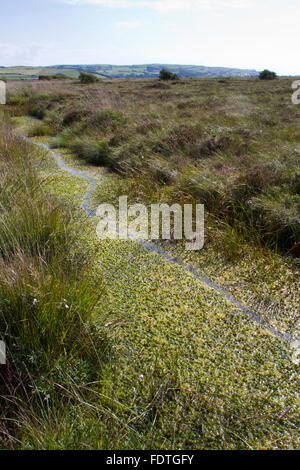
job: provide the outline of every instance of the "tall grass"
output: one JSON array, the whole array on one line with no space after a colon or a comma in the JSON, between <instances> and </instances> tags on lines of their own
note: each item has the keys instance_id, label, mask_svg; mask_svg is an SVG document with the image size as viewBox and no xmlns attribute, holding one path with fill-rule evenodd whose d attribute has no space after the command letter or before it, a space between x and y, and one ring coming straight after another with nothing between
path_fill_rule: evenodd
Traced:
<instances>
[{"instance_id":1,"label":"tall grass","mask_svg":"<svg viewBox=\"0 0 300 470\"><path fill-rule=\"evenodd\" d=\"M168 185L180 199L193 197L196 202L205 203L207 212L233 227L242 224L264 244L274 250L296 255L299 251L300 228L299 223L299 163L295 152L300 138L297 123L298 116L296 107L290 108L289 100L285 102L290 80L279 80L268 84L268 88L258 80L244 80L232 79L226 83L221 80L182 80L173 86L166 86L158 81L127 82L103 83L86 86L51 83L50 92L38 84L32 85L32 90L19 89L9 96L12 112L21 111L44 119L43 124L35 125L30 135L46 135L57 134L54 145L67 147L80 159L95 165L104 166L130 177L140 175L140 181L149 179L154 187Z\"/></svg>"},{"instance_id":2,"label":"tall grass","mask_svg":"<svg viewBox=\"0 0 300 470\"><path fill-rule=\"evenodd\" d=\"M2 115L0 125L0 324L1 339L6 342L8 354L7 365L0 370L1 416L5 425L2 429L3 446L10 442L17 443L18 428L12 424L19 421L18 416L28 409L38 422L41 402L33 398L33 391L38 388L37 382L43 374L52 385L51 399L59 400L58 388L63 386L69 373L75 378L81 369L85 380L94 380L101 369L101 360L107 347L105 336L100 329L96 332L93 328L93 316L101 301L103 293L100 281L96 286L91 277L93 253L89 249L84 249L79 241L82 231L74 216L75 208L62 206L61 202L46 191L35 167L36 150L12 133L9 126ZM68 371L58 374L58 369L63 363Z\"/></svg>"},{"instance_id":3,"label":"tall grass","mask_svg":"<svg viewBox=\"0 0 300 470\"><path fill-rule=\"evenodd\" d=\"M35 174L33 148L10 135L7 128L1 135L1 163L6 170L1 173L3 215L7 228L3 230L2 289L3 333L9 347L8 367L3 372L1 413L3 418L0 425L4 446L40 449L73 448L216 448L291 448L296 446L295 403L296 375L285 350L271 337L258 329L214 294L205 290L184 272L145 253L139 246L107 243L99 260L110 288L109 302L99 295L98 274L89 272L93 265L89 253L83 250L72 209L62 208L58 199L49 195ZM79 158L120 170L122 177L110 174L101 181L96 194L98 200L114 202L119 195L129 194L131 202L205 202L209 212L207 232L214 250L223 252L226 259L245 256L248 241L260 246L262 229L255 226L251 209L272 199L294 216L291 205L298 190L297 159L286 155L288 128L277 137L276 160L273 154L274 127L270 126L270 119L280 121L278 114L268 117L261 111L259 126L264 125L262 136L251 113L252 100L260 106L262 92L254 82L252 92L246 95L244 81L229 81L226 94L218 81L182 80L179 85L158 87L156 82L106 82L89 86L52 84L64 89L60 103L50 99L43 122L58 134L56 145L71 148ZM258 263L263 249L256 252L255 267L246 265L237 280L238 288L244 284L246 269L258 290L266 262ZM277 268L282 257L270 270L265 269L264 276L276 278L270 285L276 292L288 277L285 265L277 281ZM120 341L110 355L105 332L111 328L120 332ZM28 96L22 103L10 105L11 113L28 113ZM112 315L103 329L100 305L103 300ZM108 154L100 155L98 146L103 140ZM290 291L287 308L296 312ZM35 85L34 95L42 95L40 84ZM271 225L267 230L272 240L274 236ZM106 178L107 192L102 188ZM92 320L97 310L97 323ZM72 89L77 95L69 97Z\"/></svg>"}]
</instances>

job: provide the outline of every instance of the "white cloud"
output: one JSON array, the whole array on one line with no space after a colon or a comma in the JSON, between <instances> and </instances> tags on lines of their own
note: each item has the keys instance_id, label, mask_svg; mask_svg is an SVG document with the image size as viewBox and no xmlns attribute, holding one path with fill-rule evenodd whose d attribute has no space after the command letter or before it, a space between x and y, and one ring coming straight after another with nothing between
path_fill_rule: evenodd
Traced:
<instances>
[{"instance_id":1,"label":"white cloud","mask_svg":"<svg viewBox=\"0 0 300 470\"><path fill-rule=\"evenodd\" d=\"M164 12L175 11L179 11L186 10L184 11L197 10L211 10L233 8L248 8L253 4L248 0L162 0L150 2L153 4L153 9Z\"/></svg>"},{"instance_id":2,"label":"white cloud","mask_svg":"<svg viewBox=\"0 0 300 470\"><path fill-rule=\"evenodd\" d=\"M45 44L30 42L32 43L26 43L22 45L11 43L0 43L0 64L8 66L17 64L24 65L29 65L33 62L37 63L43 59L44 53L47 48Z\"/></svg>"},{"instance_id":3,"label":"white cloud","mask_svg":"<svg viewBox=\"0 0 300 470\"><path fill-rule=\"evenodd\" d=\"M116 25L117 27L124 28L129 28L131 29L140 28L144 26L143 23L142 23L138 21L133 21L135 22L117 22Z\"/></svg>"},{"instance_id":4,"label":"white cloud","mask_svg":"<svg viewBox=\"0 0 300 470\"><path fill-rule=\"evenodd\" d=\"M138 4L143 3L147 3L145 2L139 2L141 1L136 2L133 0L60 0L64 3L75 5L91 4L98 5L103 5L109 7L125 8L135 6Z\"/></svg>"},{"instance_id":5,"label":"white cloud","mask_svg":"<svg viewBox=\"0 0 300 470\"><path fill-rule=\"evenodd\" d=\"M77 5L82 5L86 4L97 5L101 5L113 8L121 8L144 7L153 9L160 12L182 11L228 9L228 8L239 9L248 8L253 5L253 0L60 0L67 4Z\"/></svg>"}]
</instances>

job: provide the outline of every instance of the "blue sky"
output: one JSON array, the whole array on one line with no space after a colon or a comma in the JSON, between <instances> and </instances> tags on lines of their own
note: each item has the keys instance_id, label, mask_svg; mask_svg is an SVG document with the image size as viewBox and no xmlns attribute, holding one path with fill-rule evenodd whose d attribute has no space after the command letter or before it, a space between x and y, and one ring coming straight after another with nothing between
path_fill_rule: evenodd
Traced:
<instances>
[{"instance_id":1,"label":"blue sky","mask_svg":"<svg viewBox=\"0 0 300 470\"><path fill-rule=\"evenodd\" d=\"M1 2L0 9L1 26L0 35L0 65L42 65L88 63L130 64L153 63L173 63L262 69L269 68L281 74L300 74L299 50L300 40L300 29L298 24L300 16L300 0L294 0L32 0L9 0Z\"/></svg>"}]
</instances>

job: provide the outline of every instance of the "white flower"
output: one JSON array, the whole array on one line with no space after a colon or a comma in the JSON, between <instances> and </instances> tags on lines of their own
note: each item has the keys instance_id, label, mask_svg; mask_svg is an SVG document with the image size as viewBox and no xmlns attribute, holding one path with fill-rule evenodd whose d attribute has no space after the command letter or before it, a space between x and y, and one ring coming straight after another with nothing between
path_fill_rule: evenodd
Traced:
<instances>
[{"instance_id":1,"label":"white flower","mask_svg":"<svg viewBox=\"0 0 300 470\"><path fill-rule=\"evenodd\" d=\"M300 363L300 341L298 340L291 343L291 347L294 351L293 355L292 356L292 361L295 365L299 365Z\"/></svg>"}]
</instances>

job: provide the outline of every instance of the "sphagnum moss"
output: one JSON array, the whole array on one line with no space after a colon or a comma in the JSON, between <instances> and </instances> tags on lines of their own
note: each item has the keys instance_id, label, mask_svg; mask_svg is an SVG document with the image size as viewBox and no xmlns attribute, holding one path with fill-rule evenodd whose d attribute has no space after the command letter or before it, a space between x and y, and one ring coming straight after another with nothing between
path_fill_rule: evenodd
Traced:
<instances>
[{"instance_id":1,"label":"sphagnum moss","mask_svg":"<svg viewBox=\"0 0 300 470\"><path fill-rule=\"evenodd\" d=\"M82 241L86 246L97 247L98 255L95 267L95 280L102 274L108 295L100 310L106 312L106 328L114 345L109 362L103 369L101 379L90 390L89 403L81 404L80 410L70 407L62 420L41 421L37 430L27 425L21 438L27 448L76 448L87 445L93 448L126 449L138 448L167 449L260 449L293 448L297 446L296 420L297 416L297 376L290 352L285 345L254 323L250 319L192 276L188 276L180 266L171 265L133 242L97 241L93 224L86 223L86 232ZM109 199L118 183L113 188L111 176L102 176L96 196ZM62 197L69 194L69 177L61 174L56 187ZM73 184L82 184L78 179ZM96 314L95 323L100 321Z\"/></svg>"}]
</instances>

